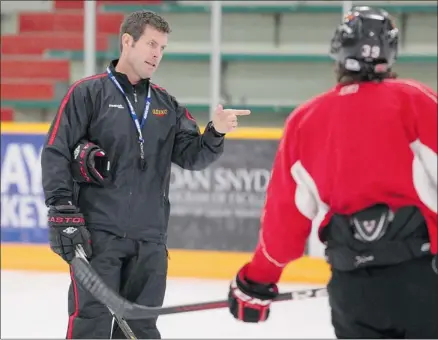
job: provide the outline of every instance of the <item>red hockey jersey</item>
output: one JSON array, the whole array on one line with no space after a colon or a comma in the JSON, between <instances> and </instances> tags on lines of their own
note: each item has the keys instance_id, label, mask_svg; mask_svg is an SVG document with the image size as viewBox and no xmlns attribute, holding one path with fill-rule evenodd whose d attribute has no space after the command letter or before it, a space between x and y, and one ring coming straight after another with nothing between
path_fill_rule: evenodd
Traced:
<instances>
[{"instance_id":1,"label":"red hockey jersey","mask_svg":"<svg viewBox=\"0 0 438 340\"><path fill-rule=\"evenodd\" d=\"M302 256L312 228L323 228L333 214L352 214L377 203L387 203L393 210L408 205L417 206L425 217L430 235L432 253L437 253L437 94L425 85L413 80L386 80L380 83L370 82L348 85L339 85L296 109L288 119L275 158L261 221L259 241L247 273L248 278L258 282L278 282L285 265Z\"/></svg>"}]
</instances>

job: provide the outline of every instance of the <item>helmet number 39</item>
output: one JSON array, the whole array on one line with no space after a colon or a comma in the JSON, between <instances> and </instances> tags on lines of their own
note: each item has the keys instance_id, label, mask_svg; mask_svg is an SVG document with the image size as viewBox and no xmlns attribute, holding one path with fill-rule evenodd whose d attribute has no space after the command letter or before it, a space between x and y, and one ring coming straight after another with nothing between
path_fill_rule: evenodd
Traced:
<instances>
[{"instance_id":1,"label":"helmet number 39","mask_svg":"<svg viewBox=\"0 0 438 340\"><path fill-rule=\"evenodd\" d=\"M362 57L367 58L371 58L375 59L379 57L380 53L380 46L376 45L371 46L367 44L366 44L362 46Z\"/></svg>"}]
</instances>

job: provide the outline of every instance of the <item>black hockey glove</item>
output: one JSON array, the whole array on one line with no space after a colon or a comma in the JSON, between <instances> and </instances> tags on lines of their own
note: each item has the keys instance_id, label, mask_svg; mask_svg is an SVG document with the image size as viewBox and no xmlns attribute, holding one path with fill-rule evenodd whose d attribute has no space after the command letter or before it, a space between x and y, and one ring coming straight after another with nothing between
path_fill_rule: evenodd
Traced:
<instances>
[{"instance_id":1,"label":"black hockey glove","mask_svg":"<svg viewBox=\"0 0 438 340\"><path fill-rule=\"evenodd\" d=\"M49 237L50 249L63 258L69 264L75 255L75 247L81 244L88 259L92 254L90 234L86 227L83 215L80 213L78 208L72 205L60 205L56 206L51 206L50 205L48 215Z\"/></svg>"},{"instance_id":2,"label":"black hockey glove","mask_svg":"<svg viewBox=\"0 0 438 340\"><path fill-rule=\"evenodd\" d=\"M238 273L230 286L228 297L229 311L235 318L241 321L251 323L256 323L264 321L268 319L270 311L270 305L272 301L278 294L278 287L274 284L263 284L252 282L246 279L245 275L247 264Z\"/></svg>"},{"instance_id":3,"label":"black hockey glove","mask_svg":"<svg viewBox=\"0 0 438 340\"><path fill-rule=\"evenodd\" d=\"M110 162L104 150L95 144L87 141L82 141L74 148L71 166L71 172L74 180L79 183L94 184L103 187L109 179L110 171Z\"/></svg>"}]
</instances>

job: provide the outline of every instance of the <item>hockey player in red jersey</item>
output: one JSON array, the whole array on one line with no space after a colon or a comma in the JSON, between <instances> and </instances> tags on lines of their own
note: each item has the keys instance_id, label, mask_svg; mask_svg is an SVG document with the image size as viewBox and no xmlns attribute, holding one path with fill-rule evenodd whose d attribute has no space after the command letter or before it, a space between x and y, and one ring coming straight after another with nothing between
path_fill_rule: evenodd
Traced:
<instances>
[{"instance_id":1,"label":"hockey player in red jersey","mask_svg":"<svg viewBox=\"0 0 438 340\"><path fill-rule=\"evenodd\" d=\"M328 287L332 323L337 338L438 338L438 276L435 272L437 251L437 93L418 81L397 79L391 71L398 54L398 31L386 11L367 7L354 7L337 29L331 42L331 55L336 63L337 86L297 108L288 118L274 163L262 218L258 244L251 262L242 267L231 284L229 294L229 310L234 317L245 322L259 322L268 319L272 299L278 294L277 284L286 265L302 256L312 228L317 228L319 237L325 246L326 257L332 272Z\"/></svg>"}]
</instances>

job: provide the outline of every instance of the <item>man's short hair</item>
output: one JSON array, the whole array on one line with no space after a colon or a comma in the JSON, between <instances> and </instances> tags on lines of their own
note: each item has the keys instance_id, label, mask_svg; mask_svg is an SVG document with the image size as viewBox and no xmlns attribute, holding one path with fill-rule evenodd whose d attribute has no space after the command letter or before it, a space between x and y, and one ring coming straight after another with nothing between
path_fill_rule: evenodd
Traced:
<instances>
[{"instance_id":1,"label":"man's short hair","mask_svg":"<svg viewBox=\"0 0 438 340\"><path fill-rule=\"evenodd\" d=\"M127 33L133 37L134 42L138 41L138 40L144 32L147 25L148 25L159 31L163 33L170 33L171 29L169 23L161 16L152 11L140 10L134 12L130 14L126 17L121 25L119 38L120 42L120 51L122 51L122 38L123 34Z\"/></svg>"}]
</instances>

